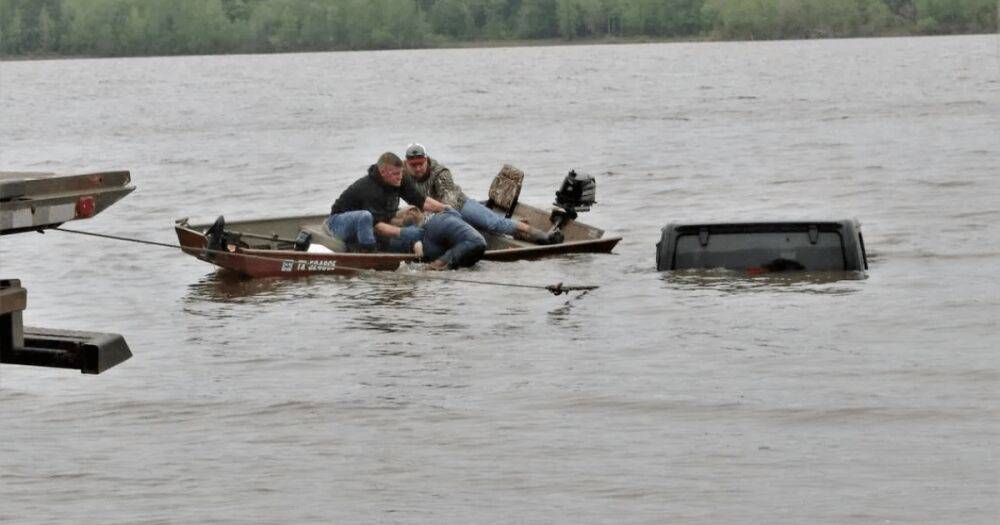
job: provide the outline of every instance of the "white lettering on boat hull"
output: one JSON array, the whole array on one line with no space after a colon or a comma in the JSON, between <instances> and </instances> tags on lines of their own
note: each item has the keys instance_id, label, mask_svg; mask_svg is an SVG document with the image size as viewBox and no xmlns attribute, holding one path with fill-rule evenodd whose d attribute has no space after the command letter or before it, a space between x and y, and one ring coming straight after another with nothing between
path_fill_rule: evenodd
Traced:
<instances>
[{"instance_id":1,"label":"white lettering on boat hull","mask_svg":"<svg viewBox=\"0 0 1000 525\"><path fill-rule=\"evenodd\" d=\"M281 270L282 272L303 271L319 272L328 271L334 271L336 268L336 260L311 260L305 261L283 260Z\"/></svg>"}]
</instances>

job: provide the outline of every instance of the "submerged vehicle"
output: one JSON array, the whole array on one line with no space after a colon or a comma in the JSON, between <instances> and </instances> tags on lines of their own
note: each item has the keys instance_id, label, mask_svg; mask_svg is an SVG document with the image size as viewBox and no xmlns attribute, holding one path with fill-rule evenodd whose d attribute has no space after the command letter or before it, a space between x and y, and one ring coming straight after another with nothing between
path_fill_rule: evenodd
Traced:
<instances>
[{"instance_id":1,"label":"submerged vehicle","mask_svg":"<svg viewBox=\"0 0 1000 525\"><path fill-rule=\"evenodd\" d=\"M836 271L863 272L869 268L859 221L855 220L837 220L833 221L803 221L716 223L670 223L663 228L656 252L657 270L710 269L720 268L744 271L754 274L795 271Z\"/></svg>"},{"instance_id":2,"label":"submerged vehicle","mask_svg":"<svg viewBox=\"0 0 1000 525\"><path fill-rule=\"evenodd\" d=\"M44 230L58 227L65 222L93 217L134 190L128 170L75 175L29 172L0 172L0 235ZM22 313L27 305L27 291L18 279L2 279L0 283L0 363L76 369L88 374L98 374L130 358L132 354L123 337L119 334L49 329L23 326Z\"/></svg>"},{"instance_id":3,"label":"submerged vehicle","mask_svg":"<svg viewBox=\"0 0 1000 525\"><path fill-rule=\"evenodd\" d=\"M351 274L361 270L394 271L403 263L420 261L419 255L406 253L355 253L346 251L343 242L331 235L324 224L328 214L250 220L226 221L221 218L214 223L192 223L186 218L175 221L175 231L184 252L225 269L250 277L297 276L324 273ZM592 177L578 175L573 171L565 178L556 196L556 206L549 211L518 202L523 176L519 171L502 170L491 185L486 207L499 215L525 222L542 230L558 229L562 233L563 243L545 245L482 232L488 244L483 260L508 261L535 259L571 253L610 253L622 237L604 237L604 230L575 221L578 213L586 211L595 203L596 185Z\"/></svg>"}]
</instances>

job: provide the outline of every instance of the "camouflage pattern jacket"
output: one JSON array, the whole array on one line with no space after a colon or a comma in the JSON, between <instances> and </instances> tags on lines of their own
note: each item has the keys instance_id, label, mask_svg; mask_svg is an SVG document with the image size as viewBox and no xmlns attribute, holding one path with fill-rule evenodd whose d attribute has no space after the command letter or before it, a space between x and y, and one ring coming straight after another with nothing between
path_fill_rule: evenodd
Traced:
<instances>
[{"instance_id":1,"label":"camouflage pattern jacket","mask_svg":"<svg viewBox=\"0 0 1000 525\"><path fill-rule=\"evenodd\" d=\"M427 156L428 164L428 172L426 178L422 179L416 176L408 166L404 166L404 175L409 175L423 194L444 204L450 205L457 210L461 210L466 201L467 197L453 180L450 170L432 158Z\"/></svg>"}]
</instances>

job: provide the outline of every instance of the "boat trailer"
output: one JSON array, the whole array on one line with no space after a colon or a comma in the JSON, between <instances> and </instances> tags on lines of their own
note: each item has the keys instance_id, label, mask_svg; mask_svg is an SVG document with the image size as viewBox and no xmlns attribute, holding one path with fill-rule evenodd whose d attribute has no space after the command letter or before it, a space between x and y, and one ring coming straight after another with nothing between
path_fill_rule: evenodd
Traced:
<instances>
[{"instance_id":1,"label":"boat trailer","mask_svg":"<svg viewBox=\"0 0 1000 525\"><path fill-rule=\"evenodd\" d=\"M23 172L0 172L0 235L37 231L58 227L65 222L93 217L134 190L128 170L77 175L58 175L51 173ZM27 305L27 291L18 279L0 279L0 363L75 369L87 374L98 374L130 358L132 353L120 334L48 329L23 326L22 314Z\"/></svg>"}]
</instances>

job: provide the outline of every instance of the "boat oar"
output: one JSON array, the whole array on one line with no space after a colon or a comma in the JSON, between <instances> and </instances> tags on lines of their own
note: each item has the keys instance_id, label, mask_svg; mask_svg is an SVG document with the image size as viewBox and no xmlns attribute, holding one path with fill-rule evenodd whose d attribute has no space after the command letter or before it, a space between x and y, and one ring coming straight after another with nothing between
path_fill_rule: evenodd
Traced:
<instances>
[{"instance_id":1,"label":"boat oar","mask_svg":"<svg viewBox=\"0 0 1000 525\"><path fill-rule=\"evenodd\" d=\"M296 241L292 239L281 238L276 233L270 236L250 233L247 233L229 230L225 230L225 233L241 237L253 238L254 239L265 240L277 242L282 242L294 244Z\"/></svg>"}]
</instances>

